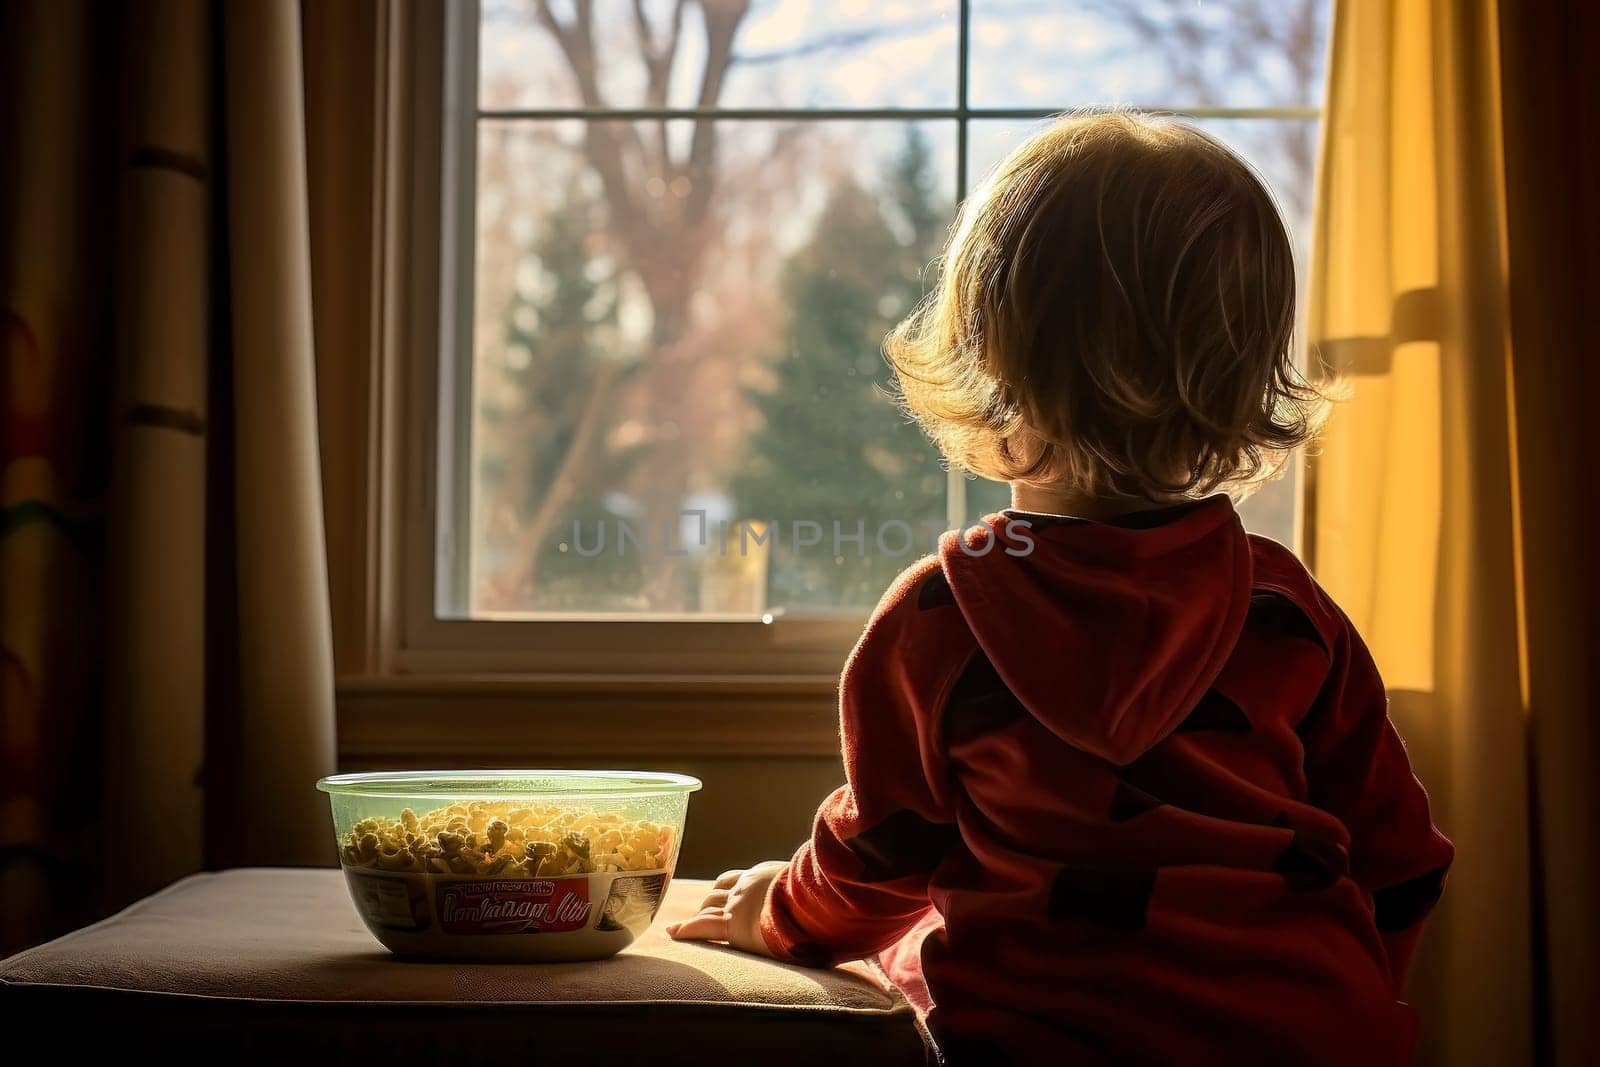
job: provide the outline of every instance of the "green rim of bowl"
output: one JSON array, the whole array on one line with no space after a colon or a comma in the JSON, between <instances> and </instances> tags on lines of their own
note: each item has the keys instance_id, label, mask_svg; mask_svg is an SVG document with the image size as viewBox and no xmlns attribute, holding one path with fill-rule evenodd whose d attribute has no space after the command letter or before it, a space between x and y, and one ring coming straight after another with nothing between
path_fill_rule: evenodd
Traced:
<instances>
[{"instance_id":1,"label":"green rim of bowl","mask_svg":"<svg viewBox=\"0 0 1600 1067\"><path fill-rule=\"evenodd\" d=\"M320 779L316 788L330 794L377 797L425 797L442 799L486 797L517 797L533 795L578 798L621 796L634 797L694 792L703 787L700 779L676 773L624 770L514 770L397 771L338 774Z\"/></svg>"}]
</instances>

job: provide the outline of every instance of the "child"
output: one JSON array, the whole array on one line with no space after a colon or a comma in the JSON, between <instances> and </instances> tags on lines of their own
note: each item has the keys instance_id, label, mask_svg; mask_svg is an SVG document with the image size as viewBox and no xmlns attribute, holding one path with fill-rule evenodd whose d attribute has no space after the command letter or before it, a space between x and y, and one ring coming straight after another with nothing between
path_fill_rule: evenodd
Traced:
<instances>
[{"instance_id":1,"label":"child","mask_svg":"<svg viewBox=\"0 0 1600 1067\"><path fill-rule=\"evenodd\" d=\"M1256 479L1312 434L1320 402L1290 363L1295 290L1290 244L1267 191L1245 163L1203 133L1174 122L1107 114L1062 119L1013 152L963 209L935 293L887 342L905 403L955 466L1012 483L1013 509L941 542L939 554L911 566L884 596L844 669L840 699L847 784L823 802L811 839L790 860L723 875L699 914L669 931L817 966L874 954L920 1012L946 1063L1400 1064L1414 1052L1415 1013L1399 999L1424 916L1439 895L1454 849L1431 824L1426 799L1386 713L1385 688L1359 635L1286 547L1245 533L1224 490Z\"/></svg>"}]
</instances>

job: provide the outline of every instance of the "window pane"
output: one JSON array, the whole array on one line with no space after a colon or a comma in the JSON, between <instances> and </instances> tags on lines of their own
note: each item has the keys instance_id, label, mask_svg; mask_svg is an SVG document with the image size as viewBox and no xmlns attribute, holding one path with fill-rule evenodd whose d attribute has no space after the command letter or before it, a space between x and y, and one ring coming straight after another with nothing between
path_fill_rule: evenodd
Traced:
<instances>
[{"instance_id":1,"label":"window pane","mask_svg":"<svg viewBox=\"0 0 1600 1067\"><path fill-rule=\"evenodd\" d=\"M594 0L590 3L550 1L546 20L542 0L484 0L480 42L480 103L483 108L618 107L926 107L954 105L957 96L957 0L767 0L753 4L742 0L645 0L643 37L632 0Z\"/></svg>"},{"instance_id":2,"label":"window pane","mask_svg":"<svg viewBox=\"0 0 1600 1067\"><path fill-rule=\"evenodd\" d=\"M922 267L937 254L954 196L955 124L676 121L666 123L486 121L479 124L470 598L472 612L646 612L735 614L870 607L894 573L928 545L944 514L944 475L930 447L885 398L881 338L921 295Z\"/></svg>"},{"instance_id":3,"label":"window pane","mask_svg":"<svg viewBox=\"0 0 1600 1067\"><path fill-rule=\"evenodd\" d=\"M1305 120L1252 119L1188 120L1225 143L1249 162L1260 173L1279 206L1295 248L1299 312L1303 323L1318 127L1317 121ZM1240 509L1248 528L1293 546L1298 465L1291 463L1282 476L1259 489ZM1043 123L1006 120L973 121L969 129L968 164L974 186L1000 160ZM993 509L994 503L1006 499L999 491L969 481L967 514L976 516Z\"/></svg>"},{"instance_id":4,"label":"window pane","mask_svg":"<svg viewBox=\"0 0 1600 1067\"><path fill-rule=\"evenodd\" d=\"M1005 510L1011 506L1009 483L994 481L986 478L970 477L965 480L966 504L965 513L968 523L975 523L987 516Z\"/></svg>"},{"instance_id":5,"label":"window pane","mask_svg":"<svg viewBox=\"0 0 1600 1067\"><path fill-rule=\"evenodd\" d=\"M1059 108L1116 103L1181 109L1202 106L1261 107L1320 105L1329 0L972 0L971 91L974 106Z\"/></svg>"},{"instance_id":6,"label":"window pane","mask_svg":"<svg viewBox=\"0 0 1600 1067\"><path fill-rule=\"evenodd\" d=\"M1250 163L1265 180L1280 209L1294 239L1302 270L1309 239L1319 123L1314 120L1282 119L1184 119L1228 145ZM1046 124L1041 121L1015 120L981 120L970 123L968 161L972 184L976 186L985 174L1028 135Z\"/></svg>"}]
</instances>

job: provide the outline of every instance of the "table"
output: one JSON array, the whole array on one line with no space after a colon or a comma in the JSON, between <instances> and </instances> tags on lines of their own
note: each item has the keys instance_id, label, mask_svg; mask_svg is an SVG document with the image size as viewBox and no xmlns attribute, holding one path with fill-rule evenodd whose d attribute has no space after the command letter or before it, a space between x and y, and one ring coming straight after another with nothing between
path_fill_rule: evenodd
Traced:
<instances>
[{"instance_id":1,"label":"table","mask_svg":"<svg viewBox=\"0 0 1600 1067\"><path fill-rule=\"evenodd\" d=\"M693 911L709 883L680 879L671 885L656 925L624 953L606 961L533 965L430 963L397 960L375 942L356 916L339 870L246 868L191 876L95 925L0 961L0 1013L15 1028L29 1019L50 1020L37 1036L62 1049L124 1053L135 1048L224 1055L233 1050L316 1058L396 1056L395 1063L446 1062L697 1063L921 1065L927 1062L922 1040L905 1001L866 963L825 971L786 965L710 945L673 942L660 932L665 923Z\"/></svg>"}]
</instances>

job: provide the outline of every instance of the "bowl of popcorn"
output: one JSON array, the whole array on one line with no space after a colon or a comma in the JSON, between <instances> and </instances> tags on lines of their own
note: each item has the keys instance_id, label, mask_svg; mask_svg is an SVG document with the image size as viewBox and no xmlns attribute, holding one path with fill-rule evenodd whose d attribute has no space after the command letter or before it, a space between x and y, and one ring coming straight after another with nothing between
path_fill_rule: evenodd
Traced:
<instances>
[{"instance_id":1,"label":"bowl of popcorn","mask_svg":"<svg viewBox=\"0 0 1600 1067\"><path fill-rule=\"evenodd\" d=\"M643 933L653 921L679 856L689 794L702 786L696 778L670 773L624 771L509 770L358 773L324 777L317 787L329 795L341 864L356 909L373 935L395 954L412 957L515 962L597 959L614 955Z\"/></svg>"}]
</instances>

